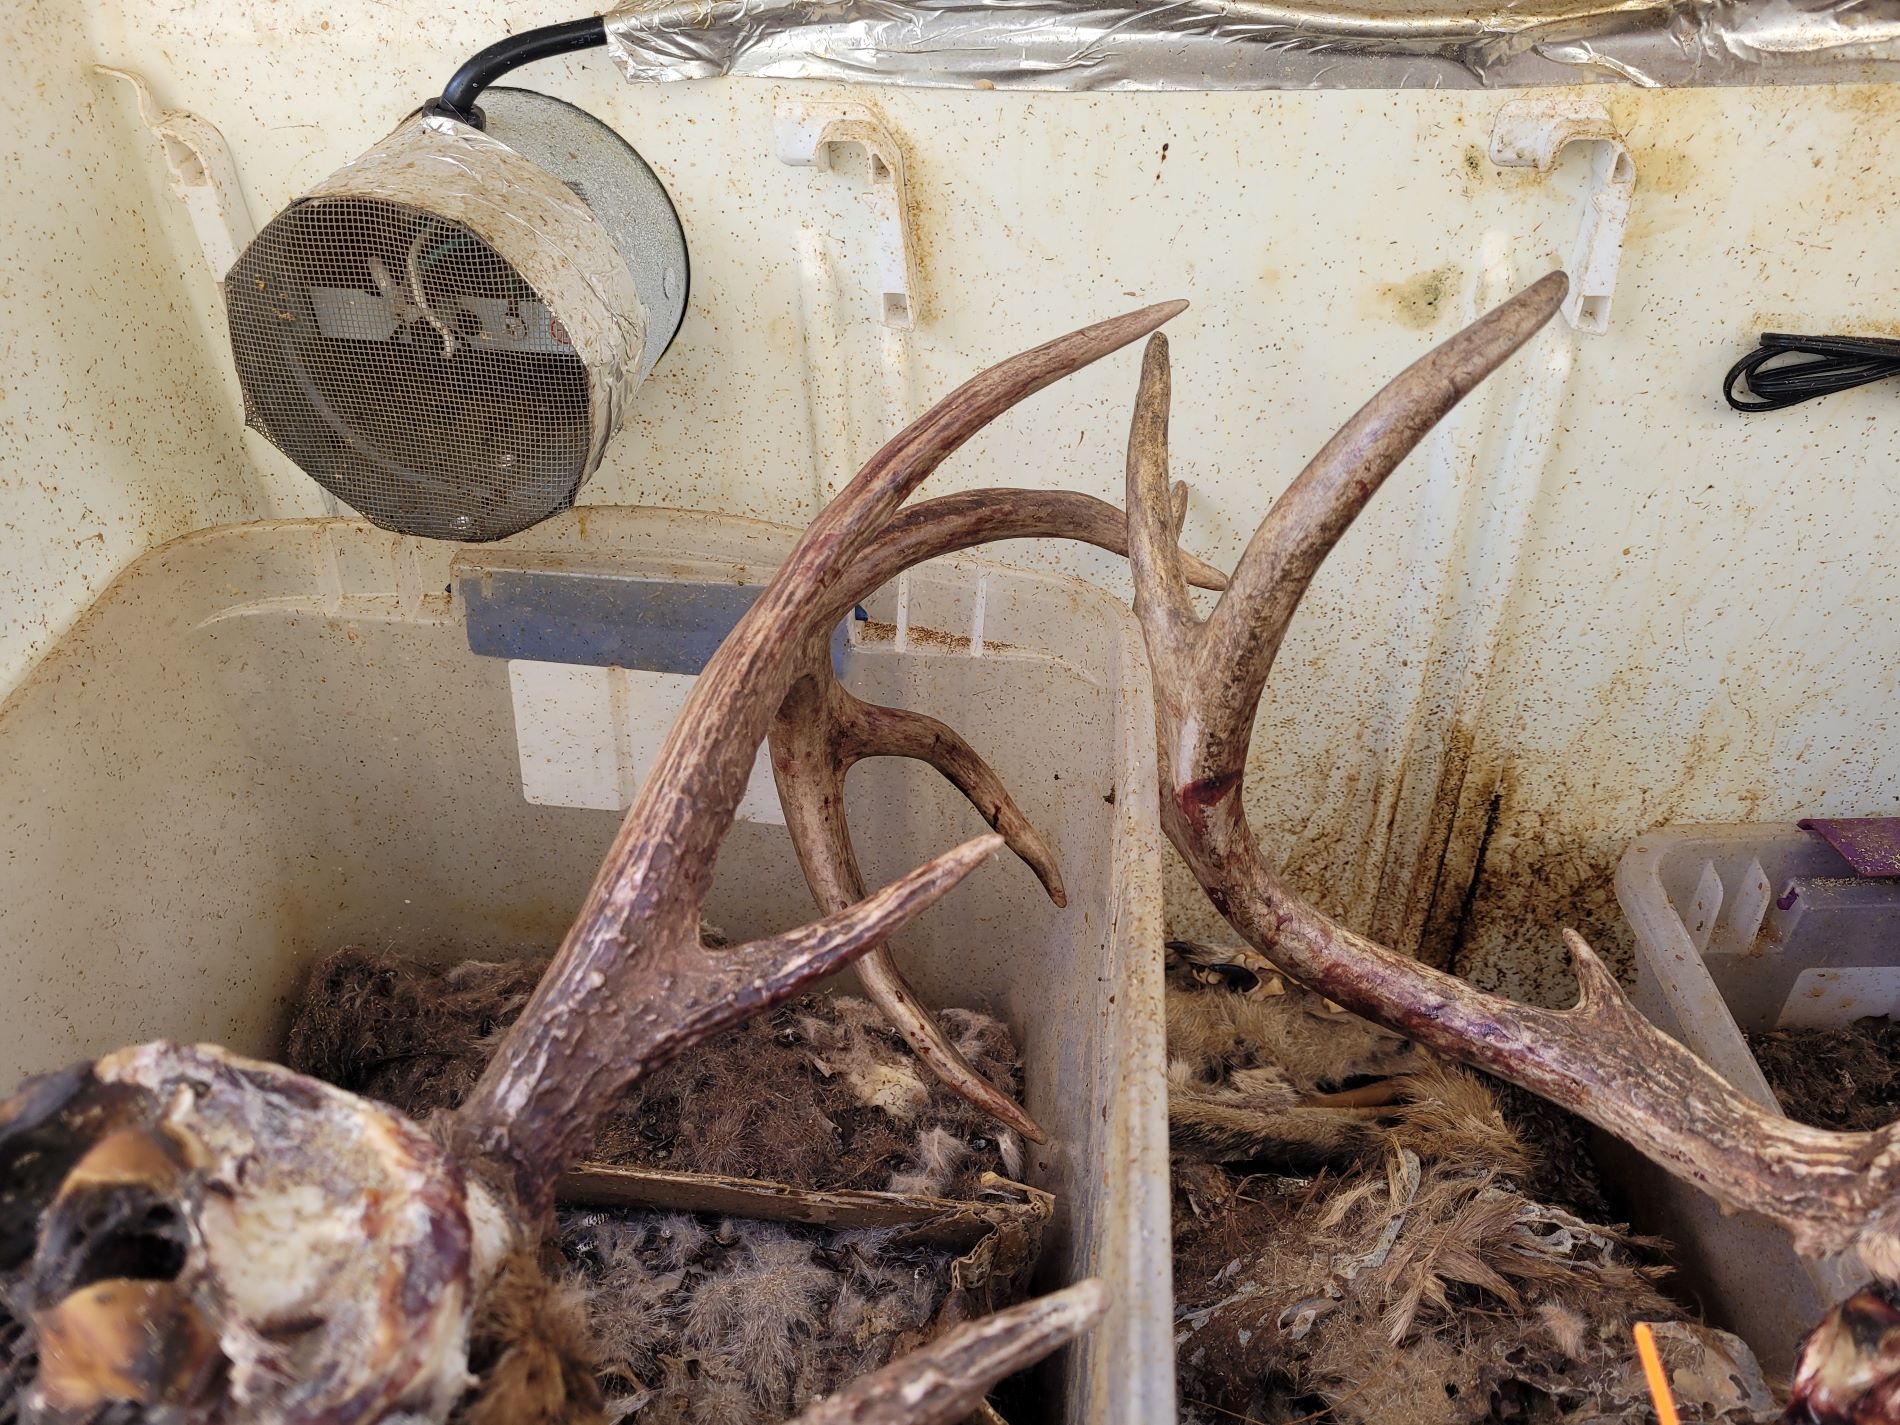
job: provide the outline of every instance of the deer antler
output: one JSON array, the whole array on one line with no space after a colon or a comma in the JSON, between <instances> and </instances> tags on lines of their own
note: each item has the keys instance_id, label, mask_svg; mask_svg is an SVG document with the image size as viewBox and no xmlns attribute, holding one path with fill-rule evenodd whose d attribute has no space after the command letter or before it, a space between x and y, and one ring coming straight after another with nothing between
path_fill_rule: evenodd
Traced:
<instances>
[{"instance_id":1,"label":"deer antler","mask_svg":"<svg viewBox=\"0 0 1900 1425\"><path fill-rule=\"evenodd\" d=\"M465 1390L471 1322L505 1283L520 1288L558 1179L631 1081L698 1041L861 955L937 900L1004 840L984 835L805 928L719 951L701 945L698 916L767 723L803 675L806 642L836 620L852 570L907 495L951 452L1011 404L1157 328L1184 305L1168 303L1095 325L1007 361L965 384L889 443L814 522L698 679L561 950L467 1100L440 1128L441 1145L397 1113L281 1069L212 1050L145 1045L30 1084L0 1106L0 1418L16 1400L28 1418L49 1422L146 1419L327 1425L443 1419ZM547 1402L544 1419L592 1418L586 1401Z\"/></svg>"},{"instance_id":2,"label":"deer antler","mask_svg":"<svg viewBox=\"0 0 1900 1425\"><path fill-rule=\"evenodd\" d=\"M1050 1295L965 1324L805 1410L793 1425L951 1425L970 1417L996 1382L1034 1363L1093 1326L1108 1309L1108 1289L1093 1277Z\"/></svg>"},{"instance_id":3,"label":"deer antler","mask_svg":"<svg viewBox=\"0 0 1900 1425\"><path fill-rule=\"evenodd\" d=\"M1120 510L1090 496L1068 492L985 488L927 501L902 511L855 562L799 652L800 674L775 716L769 737L775 777L789 830L812 892L822 910L835 910L862 898L864 886L842 807L845 774L860 760L881 756L903 756L930 764L959 790L1038 878L1058 907L1067 903L1054 854L1014 802L998 776L952 728L922 714L864 703L840 687L832 666L829 631L837 619L904 570L934 558L986 543L1019 538L1057 537L1077 540L1120 554L1127 554L1127 519ZM858 963L858 973L867 993L925 1063L955 1092L1036 1142L1046 1136L1026 1112L968 1064L906 982L888 945L879 945ZM1187 575L1203 588L1225 588L1225 576L1197 559L1183 555Z\"/></svg>"},{"instance_id":4,"label":"deer antler","mask_svg":"<svg viewBox=\"0 0 1900 1425\"><path fill-rule=\"evenodd\" d=\"M539 987L458 1114L458 1141L471 1159L511 1165L517 1199L536 1208L546 1205L556 1176L578 1155L625 1086L684 1047L664 994L681 1006L706 997L698 918L719 843L732 823L759 743L802 669L799 655L808 639L832 626L850 566L910 493L955 449L1009 407L1072 371L1156 329L1184 307L1173 302L1104 322L1025 353L969 381L886 445L818 516L698 679L606 858L581 914ZM889 922L853 944L860 951L896 927ZM763 965L742 948L734 963Z\"/></svg>"},{"instance_id":5,"label":"deer antler","mask_svg":"<svg viewBox=\"0 0 1900 1425\"><path fill-rule=\"evenodd\" d=\"M1503 362L1558 310L1567 286L1561 272L1542 279L1406 369L1341 429L1279 498L1257 530L1214 611L1203 623L1190 606L1170 518L1166 483L1170 377L1166 338L1154 337L1147 348L1128 447L1128 496L1138 614L1154 666L1163 783L1162 824L1218 910L1249 943L1304 985L1431 1048L1529 1089L1613 1132L1729 1208L1758 1212L1787 1228L1801 1251L1817 1255L1853 1248L1882 1279L1900 1274L1900 1127L1876 1133L1832 1133L1798 1124L1755 1105L1632 1007L1607 969L1578 935L1564 933L1580 984L1577 1005L1561 1012L1504 1000L1359 935L1323 915L1291 890L1261 856L1243 812L1242 783L1257 705L1287 626L1321 560L1403 457L1458 400Z\"/></svg>"}]
</instances>

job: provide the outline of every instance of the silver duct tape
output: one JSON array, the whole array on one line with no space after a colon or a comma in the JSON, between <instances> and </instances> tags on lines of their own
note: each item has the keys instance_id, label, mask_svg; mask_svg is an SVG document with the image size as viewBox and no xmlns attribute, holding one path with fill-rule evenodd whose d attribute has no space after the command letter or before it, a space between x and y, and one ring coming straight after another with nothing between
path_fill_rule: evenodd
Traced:
<instances>
[{"instance_id":1,"label":"silver duct tape","mask_svg":"<svg viewBox=\"0 0 1900 1425\"><path fill-rule=\"evenodd\" d=\"M588 373L590 430L585 472L591 474L620 423L643 372L648 317L626 263L593 213L561 181L482 131L445 117L413 116L381 142L319 183L304 198L371 198L415 208L461 224L499 254L538 293Z\"/></svg>"},{"instance_id":2,"label":"silver duct tape","mask_svg":"<svg viewBox=\"0 0 1900 1425\"><path fill-rule=\"evenodd\" d=\"M1273 4L1242 0L1129 0L1116 4L1036 0L636 0L605 17L610 50L630 80L657 82L736 74L925 87L1065 91L1140 90L1204 91L1297 88L1498 87L1616 81L1652 86L1843 82L1900 78L1900 0L1498 0L1489 7L1460 8L1418 0L1364 0L1359 4Z\"/></svg>"}]
</instances>

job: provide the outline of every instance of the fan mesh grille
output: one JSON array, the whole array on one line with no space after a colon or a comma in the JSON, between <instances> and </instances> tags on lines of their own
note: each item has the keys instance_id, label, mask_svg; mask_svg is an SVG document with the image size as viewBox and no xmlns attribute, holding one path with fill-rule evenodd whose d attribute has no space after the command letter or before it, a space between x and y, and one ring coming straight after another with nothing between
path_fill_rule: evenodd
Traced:
<instances>
[{"instance_id":1,"label":"fan mesh grille","mask_svg":"<svg viewBox=\"0 0 1900 1425\"><path fill-rule=\"evenodd\" d=\"M558 320L510 265L468 229L429 213L377 199L311 199L286 210L261 233L226 279L229 324L248 420L325 488L379 525L405 533L460 540L489 540L520 530L569 505L587 471L590 443L587 371Z\"/></svg>"}]
</instances>

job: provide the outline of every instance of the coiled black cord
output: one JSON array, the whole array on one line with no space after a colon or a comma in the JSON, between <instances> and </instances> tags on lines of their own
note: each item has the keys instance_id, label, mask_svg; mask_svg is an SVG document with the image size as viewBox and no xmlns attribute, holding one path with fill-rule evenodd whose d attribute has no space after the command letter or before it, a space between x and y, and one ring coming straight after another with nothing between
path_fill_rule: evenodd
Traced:
<instances>
[{"instance_id":1,"label":"coiled black cord","mask_svg":"<svg viewBox=\"0 0 1900 1425\"><path fill-rule=\"evenodd\" d=\"M1900 374L1900 340L1869 337L1809 336L1764 331L1759 347L1730 368L1722 389L1729 405L1740 412L1774 411ZM1784 356L1812 358L1772 366L1768 364ZM1745 378L1750 396L1738 396L1737 387Z\"/></svg>"},{"instance_id":2,"label":"coiled black cord","mask_svg":"<svg viewBox=\"0 0 1900 1425\"><path fill-rule=\"evenodd\" d=\"M606 45L607 37L603 17L596 16L521 32L484 49L458 68L434 106L436 111L477 127L482 127L481 114L474 102L481 92L516 67L542 59Z\"/></svg>"}]
</instances>

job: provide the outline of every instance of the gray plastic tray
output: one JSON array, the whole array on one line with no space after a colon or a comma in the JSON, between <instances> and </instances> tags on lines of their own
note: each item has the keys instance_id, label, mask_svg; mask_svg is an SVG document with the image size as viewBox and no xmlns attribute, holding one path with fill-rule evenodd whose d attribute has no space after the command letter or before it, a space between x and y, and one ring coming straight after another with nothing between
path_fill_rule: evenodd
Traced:
<instances>
[{"instance_id":1,"label":"gray plastic tray","mask_svg":"<svg viewBox=\"0 0 1900 1425\"><path fill-rule=\"evenodd\" d=\"M1780 1111L1743 1035L1781 1027L1836 1025L1900 1010L1900 882L1856 879L1843 857L1819 837L1788 823L1686 827L1652 831L1637 839L1619 863L1614 887L1637 941L1634 1002L1652 1021L1688 1046L1744 1093ZM1677 1247L1682 1276L1714 1320L1744 1337L1771 1372L1790 1370L1799 1340L1830 1304L1848 1294L1868 1277L1856 1258L1802 1258L1784 1232L1752 1213L1725 1217L1708 1197L1607 1137L1601 1145L1627 1190L1635 1226L1667 1236Z\"/></svg>"}]
</instances>

